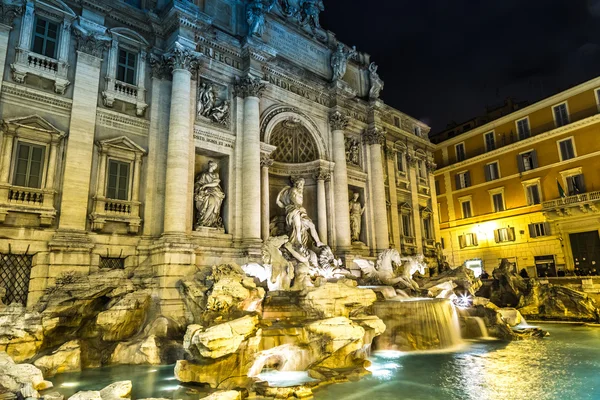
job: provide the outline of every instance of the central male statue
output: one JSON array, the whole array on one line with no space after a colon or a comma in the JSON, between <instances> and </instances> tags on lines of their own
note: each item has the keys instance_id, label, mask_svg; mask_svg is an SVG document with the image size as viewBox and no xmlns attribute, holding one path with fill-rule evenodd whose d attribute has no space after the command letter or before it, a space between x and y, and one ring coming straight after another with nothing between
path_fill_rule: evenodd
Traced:
<instances>
[{"instance_id":1,"label":"central male statue","mask_svg":"<svg viewBox=\"0 0 600 400\"><path fill-rule=\"evenodd\" d=\"M286 221L290 235L290 243L295 247L306 251L308 242L309 234L313 240L316 247L320 247L324 245L320 240L314 224L308 215L303 205L303 192L305 181L303 178L298 178L293 181L293 186L289 186L280 191L276 200L276 204L281 208L285 209L286 213Z\"/></svg>"}]
</instances>

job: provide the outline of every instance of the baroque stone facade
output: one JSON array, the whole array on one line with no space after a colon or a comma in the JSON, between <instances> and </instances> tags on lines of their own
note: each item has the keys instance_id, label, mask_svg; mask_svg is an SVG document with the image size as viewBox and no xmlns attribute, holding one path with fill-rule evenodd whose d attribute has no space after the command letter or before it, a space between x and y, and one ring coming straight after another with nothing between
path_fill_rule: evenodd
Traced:
<instances>
[{"instance_id":1,"label":"baroque stone facade","mask_svg":"<svg viewBox=\"0 0 600 400\"><path fill-rule=\"evenodd\" d=\"M15 0L3 3L0 31L0 99L2 124L0 130L0 253L5 256L1 269L10 270L6 260L21 257L27 266L0 282L9 289L8 297L32 304L64 274L89 274L105 268L122 268L150 278L164 314L179 315L184 312L178 286L181 277L193 273L195 266L258 260L262 243L285 223L285 212L275 203L276 194L289 185L291 177L304 179L304 206L321 239L347 261L358 255L374 257L392 246L404 254L434 255L438 223L428 126L386 105L380 97L384 85L368 55L341 43L319 25L320 1L274 1L268 6L260 1L135 1ZM351 238L349 199L356 192L363 203L360 237ZM199 209L210 210L212 218L198 216Z\"/></svg>"}]
</instances>

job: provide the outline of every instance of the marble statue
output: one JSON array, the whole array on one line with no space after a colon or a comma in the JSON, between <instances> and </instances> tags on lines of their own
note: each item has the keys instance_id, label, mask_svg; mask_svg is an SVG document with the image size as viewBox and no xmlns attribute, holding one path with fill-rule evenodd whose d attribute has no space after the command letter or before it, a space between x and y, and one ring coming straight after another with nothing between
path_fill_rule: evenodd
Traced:
<instances>
[{"instance_id":1,"label":"marble statue","mask_svg":"<svg viewBox=\"0 0 600 400\"><path fill-rule=\"evenodd\" d=\"M244 265L242 268L247 275L257 278L261 283L266 281L269 291L286 290L290 290L292 281L295 275L293 264L284 257L281 249L289 240L288 236L284 235L272 236L267 239L263 245L261 250L263 265L254 263Z\"/></svg>"},{"instance_id":2,"label":"marble statue","mask_svg":"<svg viewBox=\"0 0 600 400\"><path fill-rule=\"evenodd\" d=\"M215 97L214 90L212 85L205 82L203 82L200 88L198 97L197 108L197 114L200 118L200 116L207 117L212 110L215 103Z\"/></svg>"},{"instance_id":3,"label":"marble statue","mask_svg":"<svg viewBox=\"0 0 600 400\"><path fill-rule=\"evenodd\" d=\"M210 112L209 116L213 121L223 125L227 125L229 119L230 111L230 102L225 99L219 106L215 106Z\"/></svg>"},{"instance_id":4,"label":"marble statue","mask_svg":"<svg viewBox=\"0 0 600 400\"><path fill-rule=\"evenodd\" d=\"M338 43L336 51L332 53L330 63L333 71L332 80L334 82L343 79L346 72L347 66L347 62L349 58L356 54L356 47L354 46L350 51L346 51L344 46L342 43Z\"/></svg>"},{"instance_id":5,"label":"marble statue","mask_svg":"<svg viewBox=\"0 0 600 400\"><path fill-rule=\"evenodd\" d=\"M260 37L263 35L265 27L265 14L271 11L271 10L276 3L276 0L251 0L248 4L246 12L246 16L249 27L248 34L249 37L254 36Z\"/></svg>"},{"instance_id":6,"label":"marble statue","mask_svg":"<svg viewBox=\"0 0 600 400\"><path fill-rule=\"evenodd\" d=\"M369 99L378 99L382 90L383 90L384 84L383 80L379 76L377 72L378 66L372 62L369 66L370 88L369 95Z\"/></svg>"},{"instance_id":7,"label":"marble statue","mask_svg":"<svg viewBox=\"0 0 600 400\"><path fill-rule=\"evenodd\" d=\"M360 150L359 146L359 142L356 140L351 140L347 143L346 156L346 162L355 165L360 165L359 158Z\"/></svg>"},{"instance_id":8,"label":"marble statue","mask_svg":"<svg viewBox=\"0 0 600 400\"><path fill-rule=\"evenodd\" d=\"M289 186L281 190L276 199L276 204L281 208L285 209L286 215L286 222L290 236L290 242L293 246L302 250L306 254L309 236L312 238L316 247L320 247L325 245L320 240L313 221L309 218L305 208L303 206L303 193L305 181L302 177L293 180L293 186Z\"/></svg>"},{"instance_id":9,"label":"marble statue","mask_svg":"<svg viewBox=\"0 0 600 400\"><path fill-rule=\"evenodd\" d=\"M223 228L223 224L221 216L221 206L224 199L225 195L220 185L221 181L219 175L216 171L218 166L216 162L211 160L208 163L207 171L200 174L197 178L195 184L194 198L197 212L196 229L203 227L218 228Z\"/></svg>"},{"instance_id":10,"label":"marble statue","mask_svg":"<svg viewBox=\"0 0 600 400\"><path fill-rule=\"evenodd\" d=\"M324 11L324 5L322 0L301 0L300 5L301 12L302 18L301 25L308 25L314 30L320 28L319 15L321 11Z\"/></svg>"},{"instance_id":11,"label":"marble statue","mask_svg":"<svg viewBox=\"0 0 600 400\"><path fill-rule=\"evenodd\" d=\"M366 284L381 284L396 287L402 289L406 289L419 290L419 285L413 280L412 276L418 271L423 274L426 268L423 255L418 255L414 257L402 257L396 249L387 249L379 254L376 264L366 260L358 259L353 260L360 268Z\"/></svg>"},{"instance_id":12,"label":"marble statue","mask_svg":"<svg viewBox=\"0 0 600 400\"><path fill-rule=\"evenodd\" d=\"M366 208L360 204L359 199L360 194L354 191L353 196L349 203L350 221L351 236L352 242L360 242L361 226L362 220L362 216Z\"/></svg>"}]
</instances>

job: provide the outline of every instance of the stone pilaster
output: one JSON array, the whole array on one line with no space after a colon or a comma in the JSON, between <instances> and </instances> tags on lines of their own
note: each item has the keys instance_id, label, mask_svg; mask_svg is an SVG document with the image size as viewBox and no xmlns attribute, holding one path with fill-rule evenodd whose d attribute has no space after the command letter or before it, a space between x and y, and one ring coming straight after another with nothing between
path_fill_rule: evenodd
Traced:
<instances>
[{"instance_id":1,"label":"stone pilaster","mask_svg":"<svg viewBox=\"0 0 600 400\"><path fill-rule=\"evenodd\" d=\"M261 194L259 188L261 184L260 145L260 98L267 86L258 78L244 77L235 84L235 95L244 99L243 126L243 131L241 135L242 143L242 240L249 245L260 243L261 239Z\"/></svg>"},{"instance_id":2,"label":"stone pilaster","mask_svg":"<svg viewBox=\"0 0 600 400\"><path fill-rule=\"evenodd\" d=\"M23 14L23 6L20 4L10 4L3 2L0 5L0 77L4 77L9 40L9 34L13 27L14 18ZM0 91L1 93L3 79L0 79Z\"/></svg>"},{"instance_id":3,"label":"stone pilaster","mask_svg":"<svg viewBox=\"0 0 600 400\"><path fill-rule=\"evenodd\" d=\"M332 152L334 165L333 176L333 185L335 216L335 238L336 248L338 252L346 252L350 250L351 246L350 222L348 206L349 202L348 193L348 183L345 148L345 130L349 121L348 117L337 111L330 115L329 120L332 132Z\"/></svg>"},{"instance_id":4,"label":"stone pilaster","mask_svg":"<svg viewBox=\"0 0 600 400\"><path fill-rule=\"evenodd\" d=\"M409 148L406 155L407 161L407 165L411 189L412 219L413 219L414 235L418 254L423 254L423 242L422 227L420 211L419 199L418 195L419 191L417 172L417 161L411 148Z\"/></svg>"},{"instance_id":5,"label":"stone pilaster","mask_svg":"<svg viewBox=\"0 0 600 400\"><path fill-rule=\"evenodd\" d=\"M375 235L375 249L377 253L385 250L389 248L389 237L386 199L381 145L383 144L385 139L381 131L376 128L370 128L363 133L363 140L368 146L370 162L370 166L369 181L372 188L372 193L373 199L372 203L374 208L373 213L375 223L375 227L374 231Z\"/></svg>"},{"instance_id":6,"label":"stone pilaster","mask_svg":"<svg viewBox=\"0 0 600 400\"><path fill-rule=\"evenodd\" d=\"M327 206L325 186L325 181L329 179L329 172L321 168L315 173L315 178L317 185L317 199L318 215L317 228L319 235L319 237L323 243L328 243L327 216Z\"/></svg>"},{"instance_id":7,"label":"stone pilaster","mask_svg":"<svg viewBox=\"0 0 600 400\"><path fill-rule=\"evenodd\" d=\"M261 235L264 242L270 237L270 207L269 184L269 169L273 164L274 160L267 155L263 154L260 161L261 167L261 220Z\"/></svg>"},{"instance_id":8,"label":"stone pilaster","mask_svg":"<svg viewBox=\"0 0 600 400\"><path fill-rule=\"evenodd\" d=\"M400 225L398 211L397 187L396 184L396 167L395 165L396 153L392 148L386 147L385 151L387 163L388 177L389 199L391 206L390 208L391 232L392 243L393 247L400 251L401 247L400 238Z\"/></svg>"},{"instance_id":9,"label":"stone pilaster","mask_svg":"<svg viewBox=\"0 0 600 400\"><path fill-rule=\"evenodd\" d=\"M437 205L437 193L435 187L435 177L433 173L437 167L435 163L431 161L427 161L426 165L427 167L429 181L431 200L432 215L433 221L434 235L436 242L439 242L441 237L440 231L439 212Z\"/></svg>"},{"instance_id":10,"label":"stone pilaster","mask_svg":"<svg viewBox=\"0 0 600 400\"><path fill-rule=\"evenodd\" d=\"M165 191L164 226L163 233L167 235L184 235L188 229L186 217L187 213L188 197L191 192L189 187L190 169L190 149L191 123L190 119L191 111L191 82L192 74L198 67L200 54L194 51L185 48L177 42L171 52L163 56L164 61L172 72L172 79L168 142L167 147L167 161Z\"/></svg>"},{"instance_id":11,"label":"stone pilaster","mask_svg":"<svg viewBox=\"0 0 600 400\"><path fill-rule=\"evenodd\" d=\"M59 229L68 230L84 231L86 227L92 163L94 145L97 99L97 94L99 89L102 51L108 45L106 41L100 40L93 35L76 34L78 47L73 92L73 97L68 144L64 167L64 178L60 211Z\"/></svg>"},{"instance_id":12,"label":"stone pilaster","mask_svg":"<svg viewBox=\"0 0 600 400\"><path fill-rule=\"evenodd\" d=\"M166 172L163 166L166 165L167 156L168 136L162 133L169 130L169 119L171 88L171 82L167 79L169 72L166 64L157 57L153 56L148 59L152 68L151 99L149 109L150 126L149 131L148 160L146 168L145 205L143 232L144 235L158 236L163 232L164 220L163 212L165 207L165 190Z\"/></svg>"}]
</instances>

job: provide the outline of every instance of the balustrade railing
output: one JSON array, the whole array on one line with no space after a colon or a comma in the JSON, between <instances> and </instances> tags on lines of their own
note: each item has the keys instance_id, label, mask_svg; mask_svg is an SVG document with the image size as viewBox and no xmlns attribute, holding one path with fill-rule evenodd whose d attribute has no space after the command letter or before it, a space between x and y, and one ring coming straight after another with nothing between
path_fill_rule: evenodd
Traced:
<instances>
[{"instance_id":1,"label":"balustrade railing","mask_svg":"<svg viewBox=\"0 0 600 400\"><path fill-rule=\"evenodd\" d=\"M123 82L119 81L115 81L114 85L114 89L117 93L130 97L136 98L138 94L138 91L137 86L133 85Z\"/></svg>"},{"instance_id":2,"label":"balustrade railing","mask_svg":"<svg viewBox=\"0 0 600 400\"><path fill-rule=\"evenodd\" d=\"M546 201L541 204L544 209L551 208L555 208L587 202L600 200L600 191L593 191L595 192L583 193L579 194L557 199Z\"/></svg>"},{"instance_id":3,"label":"balustrade railing","mask_svg":"<svg viewBox=\"0 0 600 400\"><path fill-rule=\"evenodd\" d=\"M127 214L131 214L131 203L127 201L123 201L111 199L105 199L104 210L109 213Z\"/></svg>"},{"instance_id":4,"label":"balustrade railing","mask_svg":"<svg viewBox=\"0 0 600 400\"><path fill-rule=\"evenodd\" d=\"M35 53L29 53L28 58L28 63L30 67L46 72L51 72L56 73L58 70L58 61Z\"/></svg>"},{"instance_id":5,"label":"balustrade railing","mask_svg":"<svg viewBox=\"0 0 600 400\"><path fill-rule=\"evenodd\" d=\"M40 189L28 188L20 188L14 187L8 190L8 201L12 203L29 204L42 204L44 199L44 195Z\"/></svg>"}]
</instances>

